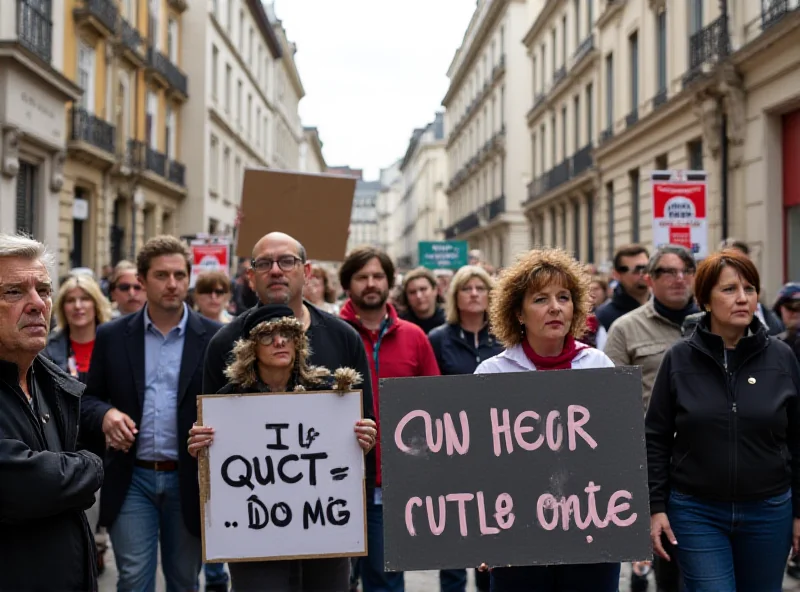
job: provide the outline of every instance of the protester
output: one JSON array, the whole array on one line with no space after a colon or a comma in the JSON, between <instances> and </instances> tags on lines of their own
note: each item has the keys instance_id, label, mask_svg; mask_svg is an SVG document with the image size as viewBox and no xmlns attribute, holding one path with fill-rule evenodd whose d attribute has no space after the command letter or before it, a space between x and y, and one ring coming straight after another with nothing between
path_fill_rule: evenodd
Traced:
<instances>
[{"instance_id":1,"label":"protester","mask_svg":"<svg viewBox=\"0 0 800 592\"><path fill-rule=\"evenodd\" d=\"M112 301L114 305L113 316L115 318L137 312L145 305L145 297L142 286L137 276L136 266L129 261L123 260L116 265L109 286Z\"/></svg>"},{"instance_id":2,"label":"protester","mask_svg":"<svg viewBox=\"0 0 800 592\"><path fill-rule=\"evenodd\" d=\"M504 348L491 333L488 321L488 308L494 281L481 266L463 266L455 273L450 283L445 304L447 324L441 326L430 332L429 337L440 370L442 375L461 375L474 373L479 363L501 352ZM476 583L479 591L488 592L489 588L488 572L476 571Z\"/></svg>"},{"instance_id":3,"label":"protester","mask_svg":"<svg viewBox=\"0 0 800 592\"><path fill-rule=\"evenodd\" d=\"M610 300L597 307L595 314L601 326L608 332L612 324L620 317L644 304L649 298L649 290L644 278L647 267L649 255L647 249L639 244L631 244L619 248L614 255L613 266L613 277L618 283Z\"/></svg>"},{"instance_id":4,"label":"protester","mask_svg":"<svg viewBox=\"0 0 800 592\"><path fill-rule=\"evenodd\" d=\"M204 317L218 322L225 325L233 319L227 309L231 296L231 282L225 273L221 271L209 271L199 274L195 282L194 297L195 309Z\"/></svg>"},{"instance_id":5,"label":"protester","mask_svg":"<svg viewBox=\"0 0 800 592\"><path fill-rule=\"evenodd\" d=\"M787 343L795 352L800 357L800 283L788 283L783 286L778 295L773 308L774 313L781 318L785 331L777 337Z\"/></svg>"},{"instance_id":6,"label":"protester","mask_svg":"<svg viewBox=\"0 0 800 592\"><path fill-rule=\"evenodd\" d=\"M221 325L191 311L184 302L189 283L190 257L181 241L173 236L158 236L148 240L137 256L138 278L146 294L146 305L138 312L98 327L82 410L83 423L96 433L103 433L109 449L106 458L106 477L101 496L100 524L108 527L119 575L119 590L149 590L154 586L158 561L158 547L153 541L161 539L161 561L168 590L195 590L201 561L197 464L182 444L197 416L196 397L201 393L202 363L207 345Z\"/></svg>"},{"instance_id":7,"label":"protester","mask_svg":"<svg viewBox=\"0 0 800 592\"><path fill-rule=\"evenodd\" d=\"M3 564L0 570L0 590L55 590L72 592L97 591L96 548L84 510L92 506L103 479L102 461L91 452L76 449L80 418L80 399L83 386L39 353L46 347L51 315L51 281L46 267L53 263L43 244L25 237L0 234L0 556Z\"/></svg>"},{"instance_id":8,"label":"protester","mask_svg":"<svg viewBox=\"0 0 800 592\"><path fill-rule=\"evenodd\" d=\"M432 271L421 266L405 274L402 284L402 290L403 298L407 306L406 312L399 317L404 320L412 323L419 327L427 334L446 322L444 311L437 303L437 281Z\"/></svg>"},{"instance_id":9,"label":"protester","mask_svg":"<svg viewBox=\"0 0 800 592\"><path fill-rule=\"evenodd\" d=\"M113 266L109 264L103 264L101 272L101 277L99 283L102 292L105 297L110 300L111 296L111 291L110 286L111 280L114 270Z\"/></svg>"},{"instance_id":10,"label":"protester","mask_svg":"<svg viewBox=\"0 0 800 592\"><path fill-rule=\"evenodd\" d=\"M258 303L258 296L254 291L250 284L250 274L251 264L250 260L241 258L235 280L232 286L232 297L231 304L232 314L237 316L250 309Z\"/></svg>"},{"instance_id":11,"label":"protester","mask_svg":"<svg viewBox=\"0 0 800 592\"><path fill-rule=\"evenodd\" d=\"M233 351L233 359L225 371L228 381L218 394L242 394L256 392L274 392L334 390L350 391L354 383L361 383L362 377L352 368L340 368L333 372L326 368L309 365L309 344L302 323L296 318L292 309L283 304L269 304L259 308L249 315L243 326L243 337L236 342ZM347 590L350 564L347 558L320 559L233 563L229 566L233 588L238 592L259 592L266 589L276 592L290 592L299 588L289 584L292 580L302 583L302 592L321 592L329 590ZM191 429L188 444L189 453L196 457L199 451L214 444L213 426L196 426ZM354 430L357 441L366 454L376 444L377 426L371 418L356 421Z\"/></svg>"},{"instance_id":12,"label":"protester","mask_svg":"<svg viewBox=\"0 0 800 592\"><path fill-rule=\"evenodd\" d=\"M763 306L761 302L758 302L755 315L766 327L769 335L777 335L784 331L784 326L779 315L776 314L768 308ZM727 238L719 245L719 250L730 248L736 249L752 260L750 248L744 241L732 238Z\"/></svg>"},{"instance_id":13,"label":"protester","mask_svg":"<svg viewBox=\"0 0 800 592\"><path fill-rule=\"evenodd\" d=\"M687 592L702 590L764 592L781 590L784 569L790 548L800 548L800 413L798 409L800 365L786 344L769 337L763 324L755 316L761 281L752 260L738 250L729 249L711 255L699 264L695 281L696 301L706 314L690 338L677 341L665 354L655 382L646 418L646 433L651 514L651 537L655 553L667 560L672 559L662 545L662 537L673 543Z\"/></svg>"},{"instance_id":14,"label":"protester","mask_svg":"<svg viewBox=\"0 0 800 592\"><path fill-rule=\"evenodd\" d=\"M311 274L307 280L303 290L303 294L305 299L319 309L334 315L338 314L339 307L336 304L336 292L331 284L330 278L326 269L318 265L312 265L311 270Z\"/></svg>"},{"instance_id":15,"label":"protester","mask_svg":"<svg viewBox=\"0 0 800 592\"><path fill-rule=\"evenodd\" d=\"M589 280L579 263L561 249L532 250L521 257L516 264L502 271L489 310L491 327L507 350L481 363L474 373L484 374L527 371L613 367L613 363L605 354L576 340L584 333L586 319L590 309ZM524 590L546 590L554 592L616 592L619 584L620 565L615 563L513 567L496 567L491 570L491 588L493 592L506 592Z\"/></svg>"},{"instance_id":16,"label":"protester","mask_svg":"<svg viewBox=\"0 0 800 592\"><path fill-rule=\"evenodd\" d=\"M593 312L608 301L608 282L606 278L600 275L591 275L590 287L591 311Z\"/></svg>"},{"instance_id":17,"label":"protester","mask_svg":"<svg viewBox=\"0 0 800 592\"><path fill-rule=\"evenodd\" d=\"M368 353L374 398L374 414L380 432L379 399L379 378L386 378L440 375L433 351L423 331L415 325L399 318L395 309L388 301L395 274L394 264L386 253L373 247L359 247L349 253L339 269L340 284L349 296L342 309L341 317L357 330ZM379 443L376 448L376 486L373 494L367 496L368 556L359 562L364 592L402 591L404 582L402 572L384 572L383 551L383 517L381 479L381 448ZM463 592L466 585L466 573L462 570L440 572L442 592Z\"/></svg>"},{"instance_id":18,"label":"protester","mask_svg":"<svg viewBox=\"0 0 800 592\"><path fill-rule=\"evenodd\" d=\"M606 329L601 325L596 315L596 309L601 305L607 301L608 285L607 281L601 276L593 275L591 279L589 291L591 306L590 313L587 317L587 326L586 331L580 340L590 346L602 350L607 337ZM587 266L587 274L593 271Z\"/></svg>"},{"instance_id":19,"label":"protester","mask_svg":"<svg viewBox=\"0 0 800 592\"><path fill-rule=\"evenodd\" d=\"M447 296L450 284L454 275L453 271L449 269L437 269L433 272L436 279L437 289L437 302L441 305L446 304Z\"/></svg>"}]
</instances>

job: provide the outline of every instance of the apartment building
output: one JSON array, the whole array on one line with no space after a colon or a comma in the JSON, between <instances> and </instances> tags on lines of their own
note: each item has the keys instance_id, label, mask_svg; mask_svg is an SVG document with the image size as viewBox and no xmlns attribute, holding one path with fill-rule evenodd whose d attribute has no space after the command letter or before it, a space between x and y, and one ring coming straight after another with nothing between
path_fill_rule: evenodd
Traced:
<instances>
[{"instance_id":1,"label":"apartment building","mask_svg":"<svg viewBox=\"0 0 800 592\"><path fill-rule=\"evenodd\" d=\"M400 169L403 159L399 159L388 167L381 169L379 176L381 186L376 199L377 233L377 245L386 252L396 261L400 255L401 245L400 238L403 225L399 219L394 215L398 205L404 194L404 178Z\"/></svg>"},{"instance_id":2,"label":"apartment building","mask_svg":"<svg viewBox=\"0 0 800 592\"><path fill-rule=\"evenodd\" d=\"M527 248L529 241L527 225L521 207L526 198L525 187L531 179L530 141L524 125L531 85L531 73L525 49L521 42L530 21L530 4L525 0L479 0L463 40L448 70L450 85L442 103L446 107L445 126L449 181L447 187L449 225L443 234L446 239L468 240L471 248L481 249L489 262L495 265L509 265L517 252Z\"/></svg>"},{"instance_id":3,"label":"apartment building","mask_svg":"<svg viewBox=\"0 0 800 592\"><path fill-rule=\"evenodd\" d=\"M322 150L323 144L320 138L319 132L316 127L304 127L303 132L304 136L300 145L298 170L302 172L313 173L319 174L324 172L327 168L324 156Z\"/></svg>"},{"instance_id":4,"label":"apartment building","mask_svg":"<svg viewBox=\"0 0 800 592\"><path fill-rule=\"evenodd\" d=\"M64 114L67 106L81 96L82 90L64 74L65 57L61 49L65 41L67 14L61 3L48 0L5 0L0 6L0 233L26 232L54 249L59 243L59 196L64 186L64 168L68 130Z\"/></svg>"},{"instance_id":5,"label":"apartment building","mask_svg":"<svg viewBox=\"0 0 800 592\"><path fill-rule=\"evenodd\" d=\"M183 133L187 165L192 172L188 180L189 196L181 213L180 230L182 234L206 233L230 235L233 231L240 203L244 169L252 167L275 167L273 147L276 121L275 86L283 49L266 12L260 0L215 0L202 7L199 2L186 16L186 33L187 71L196 83L197 92L187 106L186 115L192 125L184 128Z\"/></svg>"},{"instance_id":6,"label":"apartment building","mask_svg":"<svg viewBox=\"0 0 800 592\"><path fill-rule=\"evenodd\" d=\"M595 130L596 65L599 53L594 33L593 0L545 2L523 39L528 54L533 90L526 117L528 131L533 179L527 187L523 210L530 223L530 244L559 246L569 250L583 261L591 262L595 260L594 245L595 175L593 169Z\"/></svg>"},{"instance_id":7,"label":"apartment building","mask_svg":"<svg viewBox=\"0 0 800 592\"><path fill-rule=\"evenodd\" d=\"M58 248L60 274L74 267L87 267L97 271L105 264L132 257L147 239L161 233L174 233L177 226L178 210L187 193L180 132L183 108L188 98L188 78L181 68L182 17L188 8L187 0L63 0L66 33L63 42L64 72L83 92L67 109L67 148L60 199Z\"/></svg>"},{"instance_id":8,"label":"apartment building","mask_svg":"<svg viewBox=\"0 0 800 592\"><path fill-rule=\"evenodd\" d=\"M367 181L360 177L356 184L351 215L350 230L347 245L347 251L362 245L378 246L378 231L377 198L381 188L381 181Z\"/></svg>"},{"instance_id":9,"label":"apartment building","mask_svg":"<svg viewBox=\"0 0 800 592\"><path fill-rule=\"evenodd\" d=\"M399 267L415 267L419 263L418 241L443 240L447 217L447 196L445 192L447 181L447 160L444 135L444 113L438 113L433 121L425 127L414 130L405 155L400 165L400 170L404 178L404 193L393 214L400 222L402 228L399 239L399 246L396 261Z\"/></svg>"}]
</instances>

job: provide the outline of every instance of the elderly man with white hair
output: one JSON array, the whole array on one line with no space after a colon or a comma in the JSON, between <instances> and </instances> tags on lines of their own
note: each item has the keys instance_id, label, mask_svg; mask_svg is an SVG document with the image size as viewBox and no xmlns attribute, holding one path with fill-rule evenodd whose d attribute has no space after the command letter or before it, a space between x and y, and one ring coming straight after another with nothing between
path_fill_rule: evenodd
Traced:
<instances>
[{"instance_id":1,"label":"elderly man with white hair","mask_svg":"<svg viewBox=\"0 0 800 592\"><path fill-rule=\"evenodd\" d=\"M0 234L0 555L3 564L0 570L0 590L24 590L95 591L97 587L94 540L84 512L92 505L103 478L102 461L92 453L76 450L82 385L40 354L45 347L50 327L52 286L47 267L51 260L44 245L25 236Z\"/></svg>"}]
</instances>

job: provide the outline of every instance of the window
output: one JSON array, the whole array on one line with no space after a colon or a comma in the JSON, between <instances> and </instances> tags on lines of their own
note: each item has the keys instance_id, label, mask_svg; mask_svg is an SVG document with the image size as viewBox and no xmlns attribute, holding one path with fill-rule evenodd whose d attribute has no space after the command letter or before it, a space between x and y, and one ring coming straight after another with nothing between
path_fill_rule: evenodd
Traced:
<instances>
[{"instance_id":1,"label":"window","mask_svg":"<svg viewBox=\"0 0 800 592\"><path fill-rule=\"evenodd\" d=\"M234 19L233 14L234 4L234 0L226 0L228 5L227 8L227 12L226 25L229 35L231 35L233 31L233 25Z\"/></svg>"},{"instance_id":2,"label":"window","mask_svg":"<svg viewBox=\"0 0 800 592\"><path fill-rule=\"evenodd\" d=\"M555 161L557 153L556 148L556 116L554 113L551 117L550 133L551 135L551 145L553 164L554 165L556 164Z\"/></svg>"},{"instance_id":3,"label":"window","mask_svg":"<svg viewBox=\"0 0 800 592\"><path fill-rule=\"evenodd\" d=\"M557 69L557 31L554 27L551 32L552 59L552 73L554 76Z\"/></svg>"},{"instance_id":4,"label":"window","mask_svg":"<svg viewBox=\"0 0 800 592\"><path fill-rule=\"evenodd\" d=\"M124 70L120 70L119 75L119 83L117 96L116 125L117 129L121 132L123 141L126 141L130 136L130 126L131 114L130 101L131 99L129 89L130 81L128 75Z\"/></svg>"},{"instance_id":5,"label":"window","mask_svg":"<svg viewBox=\"0 0 800 592\"><path fill-rule=\"evenodd\" d=\"M219 4L218 0L212 0L211 3L211 11L214 16L218 18L219 10Z\"/></svg>"},{"instance_id":6,"label":"window","mask_svg":"<svg viewBox=\"0 0 800 592\"><path fill-rule=\"evenodd\" d=\"M589 83L586 88L586 105L585 109L587 132L586 131L587 139L587 144L592 144L594 139L593 106L594 106L593 99L593 84Z\"/></svg>"},{"instance_id":7,"label":"window","mask_svg":"<svg viewBox=\"0 0 800 592\"><path fill-rule=\"evenodd\" d=\"M562 36L561 41L562 49L561 62L562 66L565 66L567 61L567 18L566 13L562 18Z\"/></svg>"},{"instance_id":8,"label":"window","mask_svg":"<svg viewBox=\"0 0 800 592\"><path fill-rule=\"evenodd\" d=\"M688 144L688 153L689 169L698 171L703 170L703 148L702 139L698 139Z\"/></svg>"},{"instance_id":9,"label":"window","mask_svg":"<svg viewBox=\"0 0 800 592\"><path fill-rule=\"evenodd\" d=\"M662 10L657 16L656 30L657 28L657 92L666 91L667 87L667 42L666 19L666 11Z\"/></svg>"},{"instance_id":10,"label":"window","mask_svg":"<svg viewBox=\"0 0 800 592\"><path fill-rule=\"evenodd\" d=\"M243 103L243 83L239 79L237 87L237 122L241 128L243 121L244 106Z\"/></svg>"},{"instance_id":11,"label":"window","mask_svg":"<svg viewBox=\"0 0 800 592\"><path fill-rule=\"evenodd\" d=\"M244 20L244 11L240 10L239 16L238 39L238 46L240 54L243 54L244 50L245 33Z\"/></svg>"},{"instance_id":12,"label":"window","mask_svg":"<svg viewBox=\"0 0 800 592\"><path fill-rule=\"evenodd\" d=\"M500 122L502 128L505 124L505 86L502 86L500 90Z\"/></svg>"},{"instance_id":13,"label":"window","mask_svg":"<svg viewBox=\"0 0 800 592\"><path fill-rule=\"evenodd\" d=\"M225 81L225 86L224 107L225 111L229 114L231 107L231 95L232 91L231 87L232 83L232 67L228 64L226 64Z\"/></svg>"},{"instance_id":14,"label":"window","mask_svg":"<svg viewBox=\"0 0 800 592\"><path fill-rule=\"evenodd\" d=\"M567 157L567 105L563 104L561 112L561 149L562 163Z\"/></svg>"},{"instance_id":15,"label":"window","mask_svg":"<svg viewBox=\"0 0 800 592\"><path fill-rule=\"evenodd\" d=\"M218 84L219 52L218 48L212 44L211 74L211 90L212 98L215 102L217 100L218 92Z\"/></svg>"},{"instance_id":16,"label":"window","mask_svg":"<svg viewBox=\"0 0 800 592\"><path fill-rule=\"evenodd\" d=\"M247 50L247 54L248 63L252 65L252 61L254 57L254 31L252 27L250 27L249 32L249 41Z\"/></svg>"},{"instance_id":17,"label":"window","mask_svg":"<svg viewBox=\"0 0 800 592\"><path fill-rule=\"evenodd\" d=\"M231 154L229 146L225 146L223 153L222 172L222 195L224 199L231 201L231 182L230 159Z\"/></svg>"},{"instance_id":18,"label":"window","mask_svg":"<svg viewBox=\"0 0 800 592\"><path fill-rule=\"evenodd\" d=\"M703 26L703 0L687 0L688 4L688 31L690 36L698 32Z\"/></svg>"},{"instance_id":19,"label":"window","mask_svg":"<svg viewBox=\"0 0 800 592\"><path fill-rule=\"evenodd\" d=\"M580 13L580 4L581 0L573 0L574 8L574 30L576 48L581 42L581 24Z\"/></svg>"},{"instance_id":20,"label":"window","mask_svg":"<svg viewBox=\"0 0 800 592\"><path fill-rule=\"evenodd\" d=\"M167 156L168 160L175 160L177 155L176 152L176 115L174 111L171 107L167 107L166 116L166 140L165 144L167 151Z\"/></svg>"},{"instance_id":21,"label":"window","mask_svg":"<svg viewBox=\"0 0 800 592\"><path fill-rule=\"evenodd\" d=\"M125 0L123 4L124 16L132 25L136 26L137 22L136 1L134 0Z\"/></svg>"},{"instance_id":22,"label":"window","mask_svg":"<svg viewBox=\"0 0 800 592\"><path fill-rule=\"evenodd\" d=\"M168 22L168 27L167 31L168 35L168 57L173 64L178 64L178 48L179 44L178 29L178 24L176 20L171 17Z\"/></svg>"},{"instance_id":23,"label":"window","mask_svg":"<svg viewBox=\"0 0 800 592\"><path fill-rule=\"evenodd\" d=\"M656 161L655 163L657 171L666 171L669 167L669 163L667 159L667 154L661 154L656 157Z\"/></svg>"},{"instance_id":24,"label":"window","mask_svg":"<svg viewBox=\"0 0 800 592\"><path fill-rule=\"evenodd\" d=\"M630 73L630 112L637 112L639 102L638 93L639 84L638 71L639 50L638 43L638 32L634 32L629 38Z\"/></svg>"},{"instance_id":25,"label":"window","mask_svg":"<svg viewBox=\"0 0 800 592\"><path fill-rule=\"evenodd\" d=\"M235 202L233 203L241 203L241 194L242 172L242 163L239 157L235 158L234 175L233 182Z\"/></svg>"},{"instance_id":26,"label":"window","mask_svg":"<svg viewBox=\"0 0 800 592\"><path fill-rule=\"evenodd\" d=\"M218 175L219 163L218 144L218 140L216 136L212 135L210 137L209 164L209 184L211 191L216 192L218 188Z\"/></svg>"},{"instance_id":27,"label":"window","mask_svg":"<svg viewBox=\"0 0 800 592\"><path fill-rule=\"evenodd\" d=\"M257 79L260 83L263 79L263 70L262 72L263 65L263 61L262 57L263 51L261 45L258 45L257 60L256 67L257 65Z\"/></svg>"},{"instance_id":28,"label":"window","mask_svg":"<svg viewBox=\"0 0 800 592\"><path fill-rule=\"evenodd\" d=\"M565 250L567 250L567 208L566 204L563 204L560 209L561 211L561 241L560 246Z\"/></svg>"},{"instance_id":29,"label":"window","mask_svg":"<svg viewBox=\"0 0 800 592\"><path fill-rule=\"evenodd\" d=\"M573 136L574 136L573 143L573 152L577 152L581 148L580 139L580 126L581 122L580 113L580 95L575 95L573 102L573 122L574 127Z\"/></svg>"},{"instance_id":30,"label":"window","mask_svg":"<svg viewBox=\"0 0 800 592\"><path fill-rule=\"evenodd\" d=\"M157 117L158 103L157 96L151 91L147 91L146 116L146 130L146 142L149 147L154 150L157 150L157 132L158 126Z\"/></svg>"},{"instance_id":31,"label":"window","mask_svg":"<svg viewBox=\"0 0 800 592\"><path fill-rule=\"evenodd\" d=\"M572 205L573 227L573 254L576 259L581 260L581 206L579 201L573 201Z\"/></svg>"},{"instance_id":32,"label":"window","mask_svg":"<svg viewBox=\"0 0 800 592\"><path fill-rule=\"evenodd\" d=\"M628 172L630 186L631 212L631 242L638 243L640 239L640 177L638 169L634 169Z\"/></svg>"},{"instance_id":33,"label":"window","mask_svg":"<svg viewBox=\"0 0 800 592\"><path fill-rule=\"evenodd\" d=\"M546 47L545 43L542 43L541 48L541 70L542 68L541 77L542 82L541 87L542 92L544 90L546 75L546 58L547 54Z\"/></svg>"},{"instance_id":34,"label":"window","mask_svg":"<svg viewBox=\"0 0 800 592\"><path fill-rule=\"evenodd\" d=\"M606 58L606 125L608 130L613 130L614 118L614 79L613 58L613 54L610 53Z\"/></svg>"},{"instance_id":35,"label":"window","mask_svg":"<svg viewBox=\"0 0 800 592\"><path fill-rule=\"evenodd\" d=\"M91 47L81 40L79 43L78 54L78 84L84 91L79 100L79 106L90 113L94 113L95 105L95 49Z\"/></svg>"},{"instance_id":36,"label":"window","mask_svg":"<svg viewBox=\"0 0 800 592\"><path fill-rule=\"evenodd\" d=\"M532 172L535 179L538 175L539 171L537 169L538 162L537 155L538 145L538 141L537 132L533 132L531 140L532 150Z\"/></svg>"},{"instance_id":37,"label":"window","mask_svg":"<svg viewBox=\"0 0 800 592\"><path fill-rule=\"evenodd\" d=\"M17 178L16 197L16 231L37 237L36 211L37 205L38 183L39 171L38 166L32 164L20 159Z\"/></svg>"},{"instance_id":38,"label":"window","mask_svg":"<svg viewBox=\"0 0 800 592\"><path fill-rule=\"evenodd\" d=\"M588 195L586 202L586 210L587 250L586 261L589 263L594 263L594 195Z\"/></svg>"},{"instance_id":39,"label":"window","mask_svg":"<svg viewBox=\"0 0 800 592\"><path fill-rule=\"evenodd\" d=\"M256 146L259 147L261 146L262 131L261 124L262 124L261 111L260 107L256 107L256 124L257 128L256 133Z\"/></svg>"},{"instance_id":40,"label":"window","mask_svg":"<svg viewBox=\"0 0 800 592\"><path fill-rule=\"evenodd\" d=\"M544 173L546 165L545 157L546 149L545 151L546 143L546 130L545 125L543 122L540 126L540 131L539 135L540 141L540 152L539 150L540 165L539 169L541 173Z\"/></svg>"},{"instance_id":41,"label":"window","mask_svg":"<svg viewBox=\"0 0 800 592\"><path fill-rule=\"evenodd\" d=\"M247 104L247 132L251 138L254 131L252 125L252 113L253 109L252 106L252 95L249 94Z\"/></svg>"},{"instance_id":42,"label":"window","mask_svg":"<svg viewBox=\"0 0 800 592\"><path fill-rule=\"evenodd\" d=\"M550 208L550 235L550 243L553 247L557 246L557 216L555 208Z\"/></svg>"},{"instance_id":43,"label":"window","mask_svg":"<svg viewBox=\"0 0 800 592\"><path fill-rule=\"evenodd\" d=\"M160 0L149 0L148 29L148 38L156 49L160 49L160 43L158 26L159 22Z\"/></svg>"},{"instance_id":44,"label":"window","mask_svg":"<svg viewBox=\"0 0 800 592\"><path fill-rule=\"evenodd\" d=\"M614 253L615 249L614 244L614 234L615 230L614 225L614 218L615 214L614 209L614 193L613 182L608 182L606 186L607 218L608 251L607 253L608 260L612 261L614 257Z\"/></svg>"},{"instance_id":45,"label":"window","mask_svg":"<svg viewBox=\"0 0 800 592\"><path fill-rule=\"evenodd\" d=\"M587 8L586 14L587 16L587 34L591 34L593 24L594 20L593 13L593 5L595 0L586 0Z\"/></svg>"},{"instance_id":46,"label":"window","mask_svg":"<svg viewBox=\"0 0 800 592\"><path fill-rule=\"evenodd\" d=\"M537 69L537 57L533 55L532 62L532 77L533 83L534 99L538 93L538 88L539 88L538 84Z\"/></svg>"},{"instance_id":47,"label":"window","mask_svg":"<svg viewBox=\"0 0 800 592\"><path fill-rule=\"evenodd\" d=\"M504 27L501 27L500 30L499 36L500 50L501 56L505 56L505 32Z\"/></svg>"}]
</instances>

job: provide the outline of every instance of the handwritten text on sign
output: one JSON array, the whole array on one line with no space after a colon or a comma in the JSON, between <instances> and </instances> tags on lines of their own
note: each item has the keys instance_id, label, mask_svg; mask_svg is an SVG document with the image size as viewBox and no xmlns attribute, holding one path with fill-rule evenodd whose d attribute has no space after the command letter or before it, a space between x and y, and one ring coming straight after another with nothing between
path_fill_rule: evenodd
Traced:
<instances>
[{"instance_id":1,"label":"handwritten text on sign","mask_svg":"<svg viewBox=\"0 0 800 592\"><path fill-rule=\"evenodd\" d=\"M386 380L381 387L384 517L386 524L386 566L394 570L431 569L477 565L584 563L638 559L649 557L649 526L640 376L638 371L628 368L555 372L539 372L426 379Z\"/></svg>"},{"instance_id":2,"label":"handwritten text on sign","mask_svg":"<svg viewBox=\"0 0 800 592\"><path fill-rule=\"evenodd\" d=\"M204 560L223 561L357 555L365 553L364 488L364 458L353 431L354 424L361 416L361 392L343 394L325 393L271 394L201 398L203 424L215 427L215 440L209 451L209 498L204 508Z\"/></svg>"}]
</instances>

